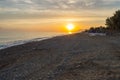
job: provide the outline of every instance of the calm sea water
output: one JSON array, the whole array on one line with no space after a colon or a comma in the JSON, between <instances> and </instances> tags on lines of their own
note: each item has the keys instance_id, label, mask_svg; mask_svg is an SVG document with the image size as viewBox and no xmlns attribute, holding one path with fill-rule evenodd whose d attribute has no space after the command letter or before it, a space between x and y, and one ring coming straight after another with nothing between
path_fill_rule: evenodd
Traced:
<instances>
[{"instance_id":1,"label":"calm sea water","mask_svg":"<svg viewBox=\"0 0 120 80\"><path fill-rule=\"evenodd\" d=\"M1 49L12 46L21 44L31 41L36 40L40 40L53 37L55 36L64 35L65 33L51 32L32 32L18 31L0 31L0 49Z\"/></svg>"}]
</instances>

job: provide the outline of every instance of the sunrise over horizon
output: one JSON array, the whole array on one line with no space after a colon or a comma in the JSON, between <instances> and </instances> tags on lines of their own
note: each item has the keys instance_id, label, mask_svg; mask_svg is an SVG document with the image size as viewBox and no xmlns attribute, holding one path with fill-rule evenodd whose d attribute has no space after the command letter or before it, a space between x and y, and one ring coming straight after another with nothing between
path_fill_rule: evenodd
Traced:
<instances>
[{"instance_id":1,"label":"sunrise over horizon","mask_svg":"<svg viewBox=\"0 0 120 80\"><path fill-rule=\"evenodd\" d=\"M120 1L118 0L79 0L0 0L0 28L20 30L37 31L45 31L66 32L65 28L67 23L72 23L77 26L77 31L87 29L91 27L104 26L105 24L105 19L110 16L113 15L114 11L119 9L120 5L119 6Z\"/></svg>"}]
</instances>

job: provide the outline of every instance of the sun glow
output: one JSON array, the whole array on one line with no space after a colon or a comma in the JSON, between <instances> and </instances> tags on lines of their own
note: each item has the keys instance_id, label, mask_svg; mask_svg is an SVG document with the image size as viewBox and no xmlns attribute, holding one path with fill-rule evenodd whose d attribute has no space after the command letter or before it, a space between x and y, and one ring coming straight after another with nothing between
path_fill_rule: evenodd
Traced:
<instances>
[{"instance_id":1,"label":"sun glow","mask_svg":"<svg viewBox=\"0 0 120 80\"><path fill-rule=\"evenodd\" d=\"M67 24L66 29L67 27L68 31L72 31L75 27L74 25L70 23L71 24Z\"/></svg>"}]
</instances>

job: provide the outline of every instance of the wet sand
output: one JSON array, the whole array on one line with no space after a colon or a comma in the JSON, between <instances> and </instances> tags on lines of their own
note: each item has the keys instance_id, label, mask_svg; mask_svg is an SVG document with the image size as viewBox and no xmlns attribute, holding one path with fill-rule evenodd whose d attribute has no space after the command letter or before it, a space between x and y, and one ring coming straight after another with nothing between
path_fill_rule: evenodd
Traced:
<instances>
[{"instance_id":1,"label":"wet sand","mask_svg":"<svg viewBox=\"0 0 120 80\"><path fill-rule=\"evenodd\" d=\"M56 37L49 39L41 41L32 42L17 46L12 47L2 50L0 50L0 80L120 80L120 36L89 36L88 34L84 33L80 33L76 34L70 35Z\"/></svg>"}]
</instances>

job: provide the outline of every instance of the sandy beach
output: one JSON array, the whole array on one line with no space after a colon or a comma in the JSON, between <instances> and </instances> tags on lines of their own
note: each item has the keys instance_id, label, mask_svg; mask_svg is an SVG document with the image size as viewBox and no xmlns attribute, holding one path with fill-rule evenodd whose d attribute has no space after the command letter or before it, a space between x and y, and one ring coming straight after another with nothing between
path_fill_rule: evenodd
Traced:
<instances>
[{"instance_id":1,"label":"sandy beach","mask_svg":"<svg viewBox=\"0 0 120 80\"><path fill-rule=\"evenodd\" d=\"M42 41L38 41L32 42L17 46L15 46L2 50L0 50L0 80L120 80L120 36L89 36L88 34L84 33L76 33L78 34L73 34L64 36L60 36L49 39L44 40Z\"/></svg>"}]
</instances>

